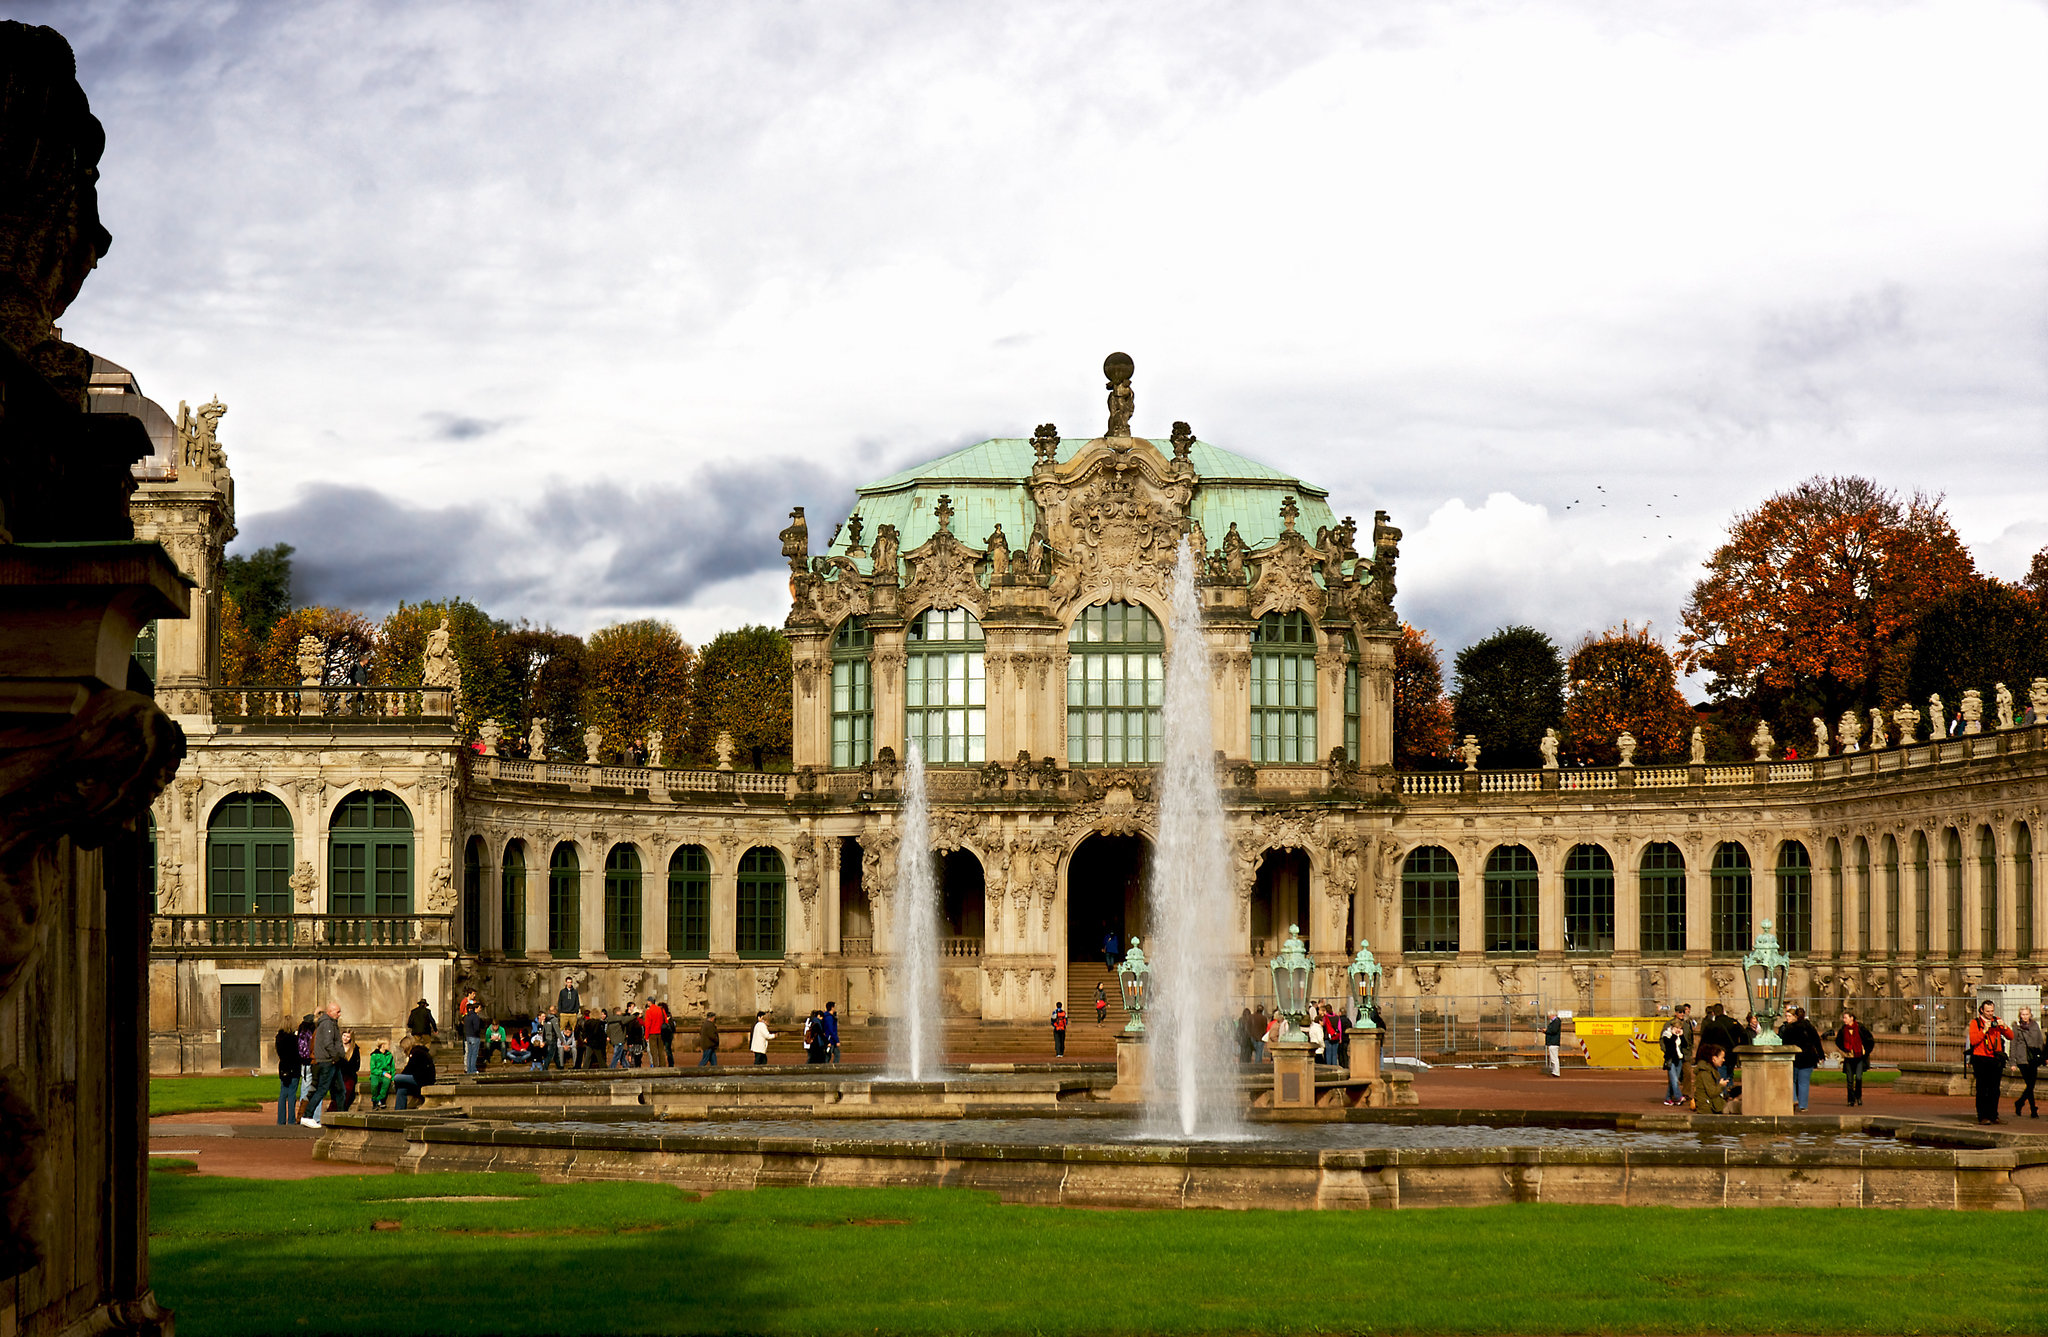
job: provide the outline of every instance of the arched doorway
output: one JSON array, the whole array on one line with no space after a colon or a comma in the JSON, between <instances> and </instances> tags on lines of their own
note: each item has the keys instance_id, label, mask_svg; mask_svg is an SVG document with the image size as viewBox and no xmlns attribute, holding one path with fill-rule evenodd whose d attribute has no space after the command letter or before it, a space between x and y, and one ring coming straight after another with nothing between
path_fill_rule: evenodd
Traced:
<instances>
[{"instance_id":1,"label":"arched doorway","mask_svg":"<svg viewBox=\"0 0 2048 1337\"><path fill-rule=\"evenodd\" d=\"M1112 929L1126 946L1132 933L1145 933L1144 891L1151 850L1149 841L1140 836L1092 835L1078 847L1069 862L1067 882L1068 959L1101 961L1104 935Z\"/></svg>"},{"instance_id":2,"label":"arched doorway","mask_svg":"<svg viewBox=\"0 0 2048 1337\"><path fill-rule=\"evenodd\" d=\"M985 934L985 878L981 861L972 853L962 848L943 854L940 861L942 934L947 940L946 955L980 955Z\"/></svg>"},{"instance_id":3,"label":"arched doorway","mask_svg":"<svg viewBox=\"0 0 2048 1337\"><path fill-rule=\"evenodd\" d=\"M1291 926L1300 925L1305 942L1308 938L1310 899L1310 864L1307 854L1299 849L1270 849L1263 854L1256 874L1250 908L1250 952L1261 960L1278 953Z\"/></svg>"}]
</instances>

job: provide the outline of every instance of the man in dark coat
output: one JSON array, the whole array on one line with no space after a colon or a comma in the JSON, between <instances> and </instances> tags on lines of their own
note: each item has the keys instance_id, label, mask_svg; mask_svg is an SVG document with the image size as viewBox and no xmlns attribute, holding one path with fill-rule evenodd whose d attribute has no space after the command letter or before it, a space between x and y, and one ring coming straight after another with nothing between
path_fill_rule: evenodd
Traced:
<instances>
[{"instance_id":1,"label":"man in dark coat","mask_svg":"<svg viewBox=\"0 0 2048 1337\"><path fill-rule=\"evenodd\" d=\"M715 1013L707 1011L699 1027L699 1041L701 1053L699 1066L717 1066L720 1043L720 1035Z\"/></svg>"},{"instance_id":2,"label":"man in dark coat","mask_svg":"<svg viewBox=\"0 0 2048 1337\"><path fill-rule=\"evenodd\" d=\"M563 986L558 993L556 1008L558 1015L566 1017L579 1015L581 1008L580 997L574 975L564 976Z\"/></svg>"},{"instance_id":3,"label":"man in dark coat","mask_svg":"<svg viewBox=\"0 0 2048 1337\"><path fill-rule=\"evenodd\" d=\"M407 1025L409 1033L417 1039L429 1039L435 1035L438 1029L427 1000L422 998L409 1014Z\"/></svg>"},{"instance_id":4,"label":"man in dark coat","mask_svg":"<svg viewBox=\"0 0 2048 1337\"><path fill-rule=\"evenodd\" d=\"M287 1026L277 1032L274 1043L277 1060L277 1071L280 1082L280 1093L276 1123L281 1124L291 1123L297 1102L299 1086L303 1070L296 1030Z\"/></svg>"},{"instance_id":5,"label":"man in dark coat","mask_svg":"<svg viewBox=\"0 0 2048 1337\"><path fill-rule=\"evenodd\" d=\"M1794 1007L1791 1011L1791 1020L1779 1030L1781 1042L1799 1049L1793 1060L1795 1112L1805 1112L1810 1102L1811 1075L1825 1056L1820 1034L1804 1008Z\"/></svg>"}]
</instances>

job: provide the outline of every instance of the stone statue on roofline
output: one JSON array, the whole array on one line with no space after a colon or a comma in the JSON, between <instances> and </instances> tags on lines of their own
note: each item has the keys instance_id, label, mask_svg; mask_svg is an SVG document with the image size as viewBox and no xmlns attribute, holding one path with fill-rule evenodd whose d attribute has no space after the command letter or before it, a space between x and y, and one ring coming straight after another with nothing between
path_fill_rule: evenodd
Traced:
<instances>
[{"instance_id":1,"label":"stone statue on roofline","mask_svg":"<svg viewBox=\"0 0 2048 1337\"><path fill-rule=\"evenodd\" d=\"M991 584L1009 577L1010 572L1010 552L1002 525L998 523L985 540L985 553L990 566Z\"/></svg>"},{"instance_id":2,"label":"stone statue on roofline","mask_svg":"<svg viewBox=\"0 0 2048 1337\"><path fill-rule=\"evenodd\" d=\"M453 691L460 689L461 675L460 666L452 651L449 618L443 615L438 626L427 638L423 668L422 683L427 688Z\"/></svg>"},{"instance_id":3,"label":"stone statue on roofline","mask_svg":"<svg viewBox=\"0 0 2048 1337\"><path fill-rule=\"evenodd\" d=\"M1176 421L1172 427L1171 441L1173 458L1176 462L1191 463L1191 450L1195 437L1189 425L1182 421Z\"/></svg>"},{"instance_id":4,"label":"stone statue on roofline","mask_svg":"<svg viewBox=\"0 0 2048 1337\"><path fill-rule=\"evenodd\" d=\"M297 649L296 661L302 687L321 687L324 678L325 660L324 646L319 638L307 633L300 638Z\"/></svg>"},{"instance_id":5,"label":"stone statue on roofline","mask_svg":"<svg viewBox=\"0 0 2048 1337\"><path fill-rule=\"evenodd\" d=\"M1045 574L1048 560L1048 538L1045 524L1042 518L1035 522L1024 552L1024 564L1027 574L1036 578Z\"/></svg>"},{"instance_id":6,"label":"stone statue on roofline","mask_svg":"<svg viewBox=\"0 0 2048 1337\"><path fill-rule=\"evenodd\" d=\"M1547 728L1538 746L1542 756L1542 769L1555 770L1559 768L1558 754L1559 748L1559 737L1556 728Z\"/></svg>"},{"instance_id":7,"label":"stone statue on roofline","mask_svg":"<svg viewBox=\"0 0 2048 1337\"><path fill-rule=\"evenodd\" d=\"M1972 688L1965 690L1961 708L1961 714L1963 721L1963 734L1974 735L1982 732L1983 706L1981 692L1977 689Z\"/></svg>"},{"instance_id":8,"label":"stone statue on roofline","mask_svg":"<svg viewBox=\"0 0 2048 1337\"><path fill-rule=\"evenodd\" d=\"M1055 424L1048 423L1037 426L1032 441L1035 465L1051 465L1057 462L1057 451L1062 439Z\"/></svg>"},{"instance_id":9,"label":"stone statue on roofline","mask_svg":"<svg viewBox=\"0 0 2048 1337\"><path fill-rule=\"evenodd\" d=\"M1481 746L1476 736L1469 734L1464 737L1463 742L1458 751L1464 762L1464 770L1476 772L1481 753Z\"/></svg>"},{"instance_id":10,"label":"stone statue on roofline","mask_svg":"<svg viewBox=\"0 0 2048 1337\"><path fill-rule=\"evenodd\" d=\"M1936 693L1930 695L1929 701L1930 741L1940 741L1947 736L1947 723L1944 704L1940 694Z\"/></svg>"},{"instance_id":11,"label":"stone statue on roofline","mask_svg":"<svg viewBox=\"0 0 2048 1337\"><path fill-rule=\"evenodd\" d=\"M1873 707L1869 709L1870 723L1870 749L1874 751L1884 749L1888 744L1886 720L1880 709Z\"/></svg>"},{"instance_id":12,"label":"stone statue on roofline","mask_svg":"<svg viewBox=\"0 0 2048 1337\"><path fill-rule=\"evenodd\" d=\"M531 723L528 742L530 759L537 762L545 760L546 755L545 732L547 721L545 717L535 716Z\"/></svg>"},{"instance_id":13,"label":"stone statue on roofline","mask_svg":"<svg viewBox=\"0 0 2048 1337\"><path fill-rule=\"evenodd\" d=\"M1691 731L1689 760L1692 765L1703 765L1706 761L1706 746L1703 727L1696 725Z\"/></svg>"},{"instance_id":14,"label":"stone statue on roofline","mask_svg":"<svg viewBox=\"0 0 2048 1337\"><path fill-rule=\"evenodd\" d=\"M1620 759L1619 765L1624 768L1633 768L1633 758L1638 746L1638 742L1631 733L1624 731L1617 737L1617 748Z\"/></svg>"},{"instance_id":15,"label":"stone statue on roofline","mask_svg":"<svg viewBox=\"0 0 2048 1337\"><path fill-rule=\"evenodd\" d=\"M804 574L808 568L808 529L803 506L793 507L790 513L790 524L780 532L782 551L793 573Z\"/></svg>"},{"instance_id":16,"label":"stone statue on roofline","mask_svg":"<svg viewBox=\"0 0 2048 1337\"><path fill-rule=\"evenodd\" d=\"M878 582L889 585L895 585L899 578L899 539L896 527L890 524L878 525L871 554L874 576Z\"/></svg>"},{"instance_id":17,"label":"stone statue on roofline","mask_svg":"<svg viewBox=\"0 0 2048 1337\"><path fill-rule=\"evenodd\" d=\"M1853 709L1844 712L1840 718L1837 728L1840 741L1840 749L1843 755L1855 754L1860 750L1860 740L1862 733L1862 724L1859 715Z\"/></svg>"},{"instance_id":18,"label":"stone statue on roofline","mask_svg":"<svg viewBox=\"0 0 2048 1337\"><path fill-rule=\"evenodd\" d=\"M2013 694L2004 682L1997 682L1995 686L1995 716L1996 728L2000 730L2009 730L2015 727Z\"/></svg>"},{"instance_id":19,"label":"stone statue on roofline","mask_svg":"<svg viewBox=\"0 0 2048 1337\"><path fill-rule=\"evenodd\" d=\"M1752 737L1751 742L1757 762L1767 762L1771 759L1770 754L1774 746L1775 741L1767 722L1760 721Z\"/></svg>"},{"instance_id":20,"label":"stone statue on roofline","mask_svg":"<svg viewBox=\"0 0 2048 1337\"><path fill-rule=\"evenodd\" d=\"M1107 381L1108 424L1104 435L1109 438L1128 438L1135 402L1130 382L1134 372L1134 361L1126 354L1119 352L1110 354L1102 365Z\"/></svg>"},{"instance_id":21,"label":"stone statue on roofline","mask_svg":"<svg viewBox=\"0 0 2048 1337\"><path fill-rule=\"evenodd\" d=\"M1901 746L1911 746L1917 742L1916 731L1921 718L1919 711L1907 702L1893 711L1892 718L1898 731Z\"/></svg>"},{"instance_id":22,"label":"stone statue on roofline","mask_svg":"<svg viewBox=\"0 0 2048 1337\"><path fill-rule=\"evenodd\" d=\"M1830 757L1830 734L1824 718L1815 715L1811 720L1814 736L1814 754L1817 759ZM1847 741L1843 747L1848 750Z\"/></svg>"}]
</instances>

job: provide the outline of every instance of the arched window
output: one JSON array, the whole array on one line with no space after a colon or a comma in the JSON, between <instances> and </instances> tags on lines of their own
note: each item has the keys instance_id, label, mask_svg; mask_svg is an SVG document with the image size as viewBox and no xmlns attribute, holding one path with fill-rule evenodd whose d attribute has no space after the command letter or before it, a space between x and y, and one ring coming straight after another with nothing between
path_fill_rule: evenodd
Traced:
<instances>
[{"instance_id":1,"label":"arched window","mask_svg":"<svg viewBox=\"0 0 2048 1337\"><path fill-rule=\"evenodd\" d=\"M472 837L465 845L463 861L462 914L462 929L464 950L473 955L481 952L482 886L483 879L482 860L482 841L480 837Z\"/></svg>"},{"instance_id":2,"label":"arched window","mask_svg":"<svg viewBox=\"0 0 2048 1337\"><path fill-rule=\"evenodd\" d=\"M1747 850L1736 842L1723 842L1716 849L1710 868L1710 951L1721 954L1738 954L1748 951L1752 944L1751 905L1751 861Z\"/></svg>"},{"instance_id":3,"label":"arched window","mask_svg":"<svg viewBox=\"0 0 2048 1337\"><path fill-rule=\"evenodd\" d=\"M2034 927L2034 897L2033 858L2030 826L2024 822L2015 825L2013 833L2015 884L2015 948L2020 958L2031 958Z\"/></svg>"},{"instance_id":4,"label":"arched window","mask_svg":"<svg viewBox=\"0 0 2048 1337\"><path fill-rule=\"evenodd\" d=\"M1431 845L1413 850L1404 861L1402 875L1402 949L1404 953L1453 953L1459 950L1459 881L1456 860L1447 849Z\"/></svg>"},{"instance_id":5,"label":"arched window","mask_svg":"<svg viewBox=\"0 0 2048 1337\"><path fill-rule=\"evenodd\" d=\"M283 916L292 914L293 826L289 808L275 797L261 793L242 793L229 796L214 809L208 825L207 878L207 913L217 916Z\"/></svg>"},{"instance_id":6,"label":"arched window","mask_svg":"<svg viewBox=\"0 0 2048 1337\"><path fill-rule=\"evenodd\" d=\"M556 846L550 858L548 893L549 952L557 958L576 958L580 953L580 864L574 844L566 841Z\"/></svg>"},{"instance_id":7,"label":"arched window","mask_svg":"<svg viewBox=\"0 0 2048 1337\"><path fill-rule=\"evenodd\" d=\"M1610 953L1614 950L1616 902L1614 865L1608 852L1598 844L1580 844L1570 851L1565 866L1565 947L1568 952Z\"/></svg>"},{"instance_id":8,"label":"arched window","mask_svg":"<svg viewBox=\"0 0 2048 1337\"><path fill-rule=\"evenodd\" d=\"M736 918L736 951L741 958L779 958L784 954L785 878L783 859L774 848L754 847L742 857L738 871Z\"/></svg>"},{"instance_id":9,"label":"arched window","mask_svg":"<svg viewBox=\"0 0 2048 1337\"><path fill-rule=\"evenodd\" d=\"M408 808L386 790L353 793L338 806L330 825L330 914L353 917L394 917L412 914L412 822Z\"/></svg>"},{"instance_id":10,"label":"arched window","mask_svg":"<svg viewBox=\"0 0 2048 1337\"><path fill-rule=\"evenodd\" d=\"M709 954L710 865L707 852L700 846L682 846L672 855L669 866L667 913L668 953L679 959L705 959Z\"/></svg>"},{"instance_id":11,"label":"arched window","mask_svg":"<svg viewBox=\"0 0 2048 1337\"><path fill-rule=\"evenodd\" d=\"M1316 638L1310 620L1301 612L1268 612L1251 632L1251 761L1269 763L1313 763L1318 759L1316 727Z\"/></svg>"},{"instance_id":12,"label":"arched window","mask_svg":"<svg viewBox=\"0 0 2048 1337\"><path fill-rule=\"evenodd\" d=\"M1896 957L1900 951L1901 928L1901 897L1898 841L1888 834L1882 842L1880 876L1882 887L1885 944L1888 953Z\"/></svg>"},{"instance_id":13,"label":"arched window","mask_svg":"<svg viewBox=\"0 0 2048 1337\"><path fill-rule=\"evenodd\" d=\"M642 893L640 860L633 845L621 844L613 847L606 858L604 887L605 952L608 957L631 959L640 956L642 939L641 922Z\"/></svg>"},{"instance_id":14,"label":"arched window","mask_svg":"<svg viewBox=\"0 0 2048 1337\"><path fill-rule=\"evenodd\" d=\"M1083 609L1070 629L1067 690L1069 763L1075 765L1149 764L1163 759L1163 627L1149 609L1134 603L1110 602Z\"/></svg>"},{"instance_id":15,"label":"arched window","mask_svg":"<svg viewBox=\"0 0 2048 1337\"><path fill-rule=\"evenodd\" d=\"M1801 842L1789 841L1780 845L1776 879L1776 931L1782 950L1789 955L1805 955L1812 951L1812 870L1809 852Z\"/></svg>"},{"instance_id":16,"label":"arched window","mask_svg":"<svg viewBox=\"0 0 2048 1337\"><path fill-rule=\"evenodd\" d=\"M1946 955L1958 960L1965 952L1963 937L1963 848L1959 831L1952 827L1945 832L1942 857L1946 936L1944 946Z\"/></svg>"},{"instance_id":17,"label":"arched window","mask_svg":"<svg viewBox=\"0 0 2048 1337\"><path fill-rule=\"evenodd\" d=\"M905 689L907 740L918 745L928 765L981 764L985 759L985 724L984 635L978 620L965 608L928 610L914 617L909 626Z\"/></svg>"},{"instance_id":18,"label":"arched window","mask_svg":"<svg viewBox=\"0 0 2048 1337\"><path fill-rule=\"evenodd\" d=\"M1641 952L1648 954L1676 954L1684 951L1686 938L1685 870L1683 856L1676 846L1665 841L1649 845L1642 856L1639 875Z\"/></svg>"},{"instance_id":19,"label":"arched window","mask_svg":"<svg viewBox=\"0 0 2048 1337\"><path fill-rule=\"evenodd\" d=\"M1980 954L1988 959L1997 953L1997 924L2001 891L1995 838L1990 826L1981 826L1977 836L1981 917L1980 922Z\"/></svg>"},{"instance_id":20,"label":"arched window","mask_svg":"<svg viewBox=\"0 0 2048 1337\"><path fill-rule=\"evenodd\" d=\"M523 957L525 953L526 880L525 845L519 841L512 841L506 847L501 868L501 949L507 957Z\"/></svg>"},{"instance_id":21,"label":"arched window","mask_svg":"<svg viewBox=\"0 0 2048 1337\"><path fill-rule=\"evenodd\" d=\"M1931 895L1928 839L1924 833L1915 833L1912 847L1912 867L1915 932L1915 956L1924 957L1929 954L1931 923Z\"/></svg>"},{"instance_id":22,"label":"arched window","mask_svg":"<svg viewBox=\"0 0 2048 1337\"><path fill-rule=\"evenodd\" d=\"M848 617L836 631L832 646L831 765L835 768L861 767L872 759L873 703L870 654L873 638L862 617Z\"/></svg>"},{"instance_id":23,"label":"arched window","mask_svg":"<svg viewBox=\"0 0 2048 1337\"><path fill-rule=\"evenodd\" d=\"M1535 856L1522 845L1498 846L1491 852L1485 869L1483 887L1483 915L1485 951L1491 952L1535 952L1538 944L1538 871Z\"/></svg>"}]
</instances>

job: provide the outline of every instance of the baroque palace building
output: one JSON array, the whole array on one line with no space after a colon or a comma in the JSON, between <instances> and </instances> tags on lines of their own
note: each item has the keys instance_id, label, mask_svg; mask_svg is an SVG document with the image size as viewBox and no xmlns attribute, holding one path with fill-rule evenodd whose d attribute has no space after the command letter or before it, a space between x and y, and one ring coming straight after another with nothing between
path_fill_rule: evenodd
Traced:
<instances>
[{"instance_id":1,"label":"baroque palace building","mask_svg":"<svg viewBox=\"0 0 2048 1337\"><path fill-rule=\"evenodd\" d=\"M594 755L502 756L495 744L529 721L481 721L479 748L462 744L459 684L443 651L419 689L329 684L315 655L296 684L217 685L218 570L234 528L233 482L218 435L222 404L165 415L110 363L95 372L93 407L142 417L158 452L138 468L133 518L197 584L191 615L138 646L191 751L154 813L157 887L150 1026L158 1071L261 1065L268 1035L333 996L360 1031L397 1026L420 997L442 1014L471 986L502 1014L548 1006L565 973L604 1006L662 997L682 1012L808 1009L834 999L855 1018L890 1012L890 942L904 761L913 742L929 765L934 849L943 862L945 1000L951 1015L1036 1023L1100 970L1104 933L1142 934L1173 564L1184 540L1199 550L1214 733L1244 948L1231 986L1249 1002L1270 988L1262 964L1298 923L1330 996L1358 943L1369 939L1396 1007L1472 1014L1509 1004L1637 1013L1674 1000L1744 1002L1739 957L1768 919L1792 956L1794 993L1878 999L1879 1022L1912 1030L1926 1001L2044 977L2048 940L2035 909L2048 728L2014 721L2011 694L1991 685L1959 704L1965 728L1943 738L1906 707L1834 739L1828 756L1747 762L1511 771L1396 772L1391 760L1397 530L1379 512L1368 531L1333 513L1322 488L1197 439L1183 422L1160 440L1131 436L1130 359L1109 359L1109 423L1100 437L1069 442L1052 427L963 449L867 486L818 555L800 509L780 537L790 569L794 771L784 774L603 764ZM2048 681L2016 686L2033 719L2048 718Z\"/></svg>"}]
</instances>

